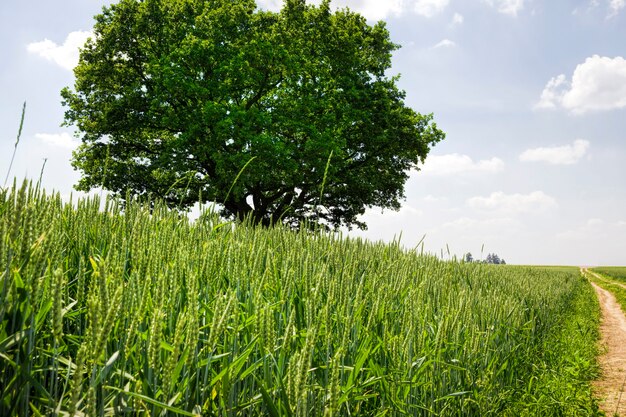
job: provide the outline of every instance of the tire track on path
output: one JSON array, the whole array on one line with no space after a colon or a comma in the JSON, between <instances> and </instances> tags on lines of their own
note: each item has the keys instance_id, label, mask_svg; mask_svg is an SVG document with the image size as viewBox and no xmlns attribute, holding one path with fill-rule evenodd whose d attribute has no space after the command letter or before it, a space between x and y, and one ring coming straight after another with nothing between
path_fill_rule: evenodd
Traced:
<instances>
[{"instance_id":1,"label":"tire track on path","mask_svg":"<svg viewBox=\"0 0 626 417\"><path fill-rule=\"evenodd\" d=\"M626 380L626 318L614 295L591 281L599 300L602 316L600 328L601 338L601 345L604 351L599 358L602 374L601 378L593 383L595 393L599 400L599 407L609 416L626 416L626 395L624 391ZM606 282L608 282L595 274L585 269L581 268L582 273L592 275Z\"/></svg>"}]
</instances>

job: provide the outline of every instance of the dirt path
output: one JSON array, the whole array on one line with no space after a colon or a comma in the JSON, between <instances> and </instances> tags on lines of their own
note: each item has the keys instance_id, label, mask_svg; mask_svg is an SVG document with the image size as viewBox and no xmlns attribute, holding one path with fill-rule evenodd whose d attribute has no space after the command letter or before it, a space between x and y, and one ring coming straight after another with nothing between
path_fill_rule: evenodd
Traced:
<instances>
[{"instance_id":1,"label":"dirt path","mask_svg":"<svg viewBox=\"0 0 626 417\"><path fill-rule=\"evenodd\" d=\"M626 318L613 294L592 283L598 297L602 313L602 319L600 328L601 336L601 344L605 349L599 359L602 370L602 378L594 383L594 389L600 401L600 408L606 413L607 417L616 416L626 416L626 395L624 391L626 380ZM585 272L596 275L586 270L582 271Z\"/></svg>"}]
</instances>

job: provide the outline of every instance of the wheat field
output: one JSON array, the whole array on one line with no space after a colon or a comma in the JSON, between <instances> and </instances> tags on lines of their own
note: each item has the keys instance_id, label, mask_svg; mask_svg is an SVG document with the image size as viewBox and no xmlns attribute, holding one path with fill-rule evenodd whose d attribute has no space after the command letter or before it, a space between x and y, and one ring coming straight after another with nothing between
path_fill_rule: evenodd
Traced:
<instances>
[{"instance_id":1,"label":"wheat field","mask_svg":"<svg viewBox=\"0 0 626 417\"><path fill-rule=\"evenodd\" d=\"M469 416L531 415L544 407L558 415L594 415L587 380L593 376L593 350L579 362L566 358L572 377L556 374L562 364L545 351L563 356L560 343L566 325L576 322L571 338L594 342L593 322L563 320L575 316L576 299L591 300L588 285L576 271L447 262L394 244L373 243L325 232L300 232L278 227L270 229L223 221L208 209L196 222L158 203L122 202L92 198L65 203L24 181L0 193L0 415L60 415L357 416L409 415ZM567 388L576 394L566 398L550 394ZM583 314L592 318L597 304Z\"/></svg>"}]
</instances>

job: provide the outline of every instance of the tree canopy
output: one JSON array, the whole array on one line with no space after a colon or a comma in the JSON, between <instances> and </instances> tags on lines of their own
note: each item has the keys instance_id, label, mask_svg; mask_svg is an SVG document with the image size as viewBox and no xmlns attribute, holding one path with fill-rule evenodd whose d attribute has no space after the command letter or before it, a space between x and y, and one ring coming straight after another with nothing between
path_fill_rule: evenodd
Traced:
<instances>
[{"instance_id":1,"label":"tree canopy","mask_svg":"<svg viewBox=\"0 0 626 417\"><path fill-rule=\"evenodd\" d=\"M366 226L357 219L369 206L399 209L409 171L423 162L432 146L445 137L429 115L421 115L405 105L405 93L397 87L398 78L385 74L391 65L391 54L398 46L392 43L384 22L369 25L362 16L347 9L332 12L328 0L317 6L307 5L304 0L286 0L280 13L259 10L253 0L120 0L95 17L94 34L81 51L74 87L62 89L66 126L76 126L83 143L74 154L72 165L83 173L76 189L87 190L99 186L121 196L157 196L177 207L188 207L199 201L215 201L223 207L223 214L241 219L249 215L257 223L269 224L279 220L296 226L305 219L333 226Z\"/></svg>"}]
</instances>

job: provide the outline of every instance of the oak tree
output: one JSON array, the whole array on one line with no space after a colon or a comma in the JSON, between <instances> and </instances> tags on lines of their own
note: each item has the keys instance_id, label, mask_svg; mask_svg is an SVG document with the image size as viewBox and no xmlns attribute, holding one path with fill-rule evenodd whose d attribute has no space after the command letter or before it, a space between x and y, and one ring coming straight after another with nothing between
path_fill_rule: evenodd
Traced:
<instances>
[{"instance_id":1,"label":"oak tree","mask_svg":"<svg viewBox=\"0 0 626 417\"><path fill-rule=\"evenodd\" d=\"M362 16L347 9L332 11L328 0L317 6L307 5L304 0L286 0L280 13L260 10L253 0L123 0L106 8L95 18L94 35L82 48L73 88L64 88L61 95L66 108L65 125L76 126L83 143L73 155L73 166L83 174L76 188L86 190L99 186L121 196L156 196L177 207L188 207L199 201L219 202L224 215L242 219L249 216L257 223L268 224L278 221L298 225L305 219L330 226L366 226L357 219L370 206L399 209L409 171L422 163L433 145L445 137L432 120L432 115L419 114L404 104L405 93L397 87L398 78L387 76L395 46L383 21L370 25Z\"/></svg>"}]
</instances>

